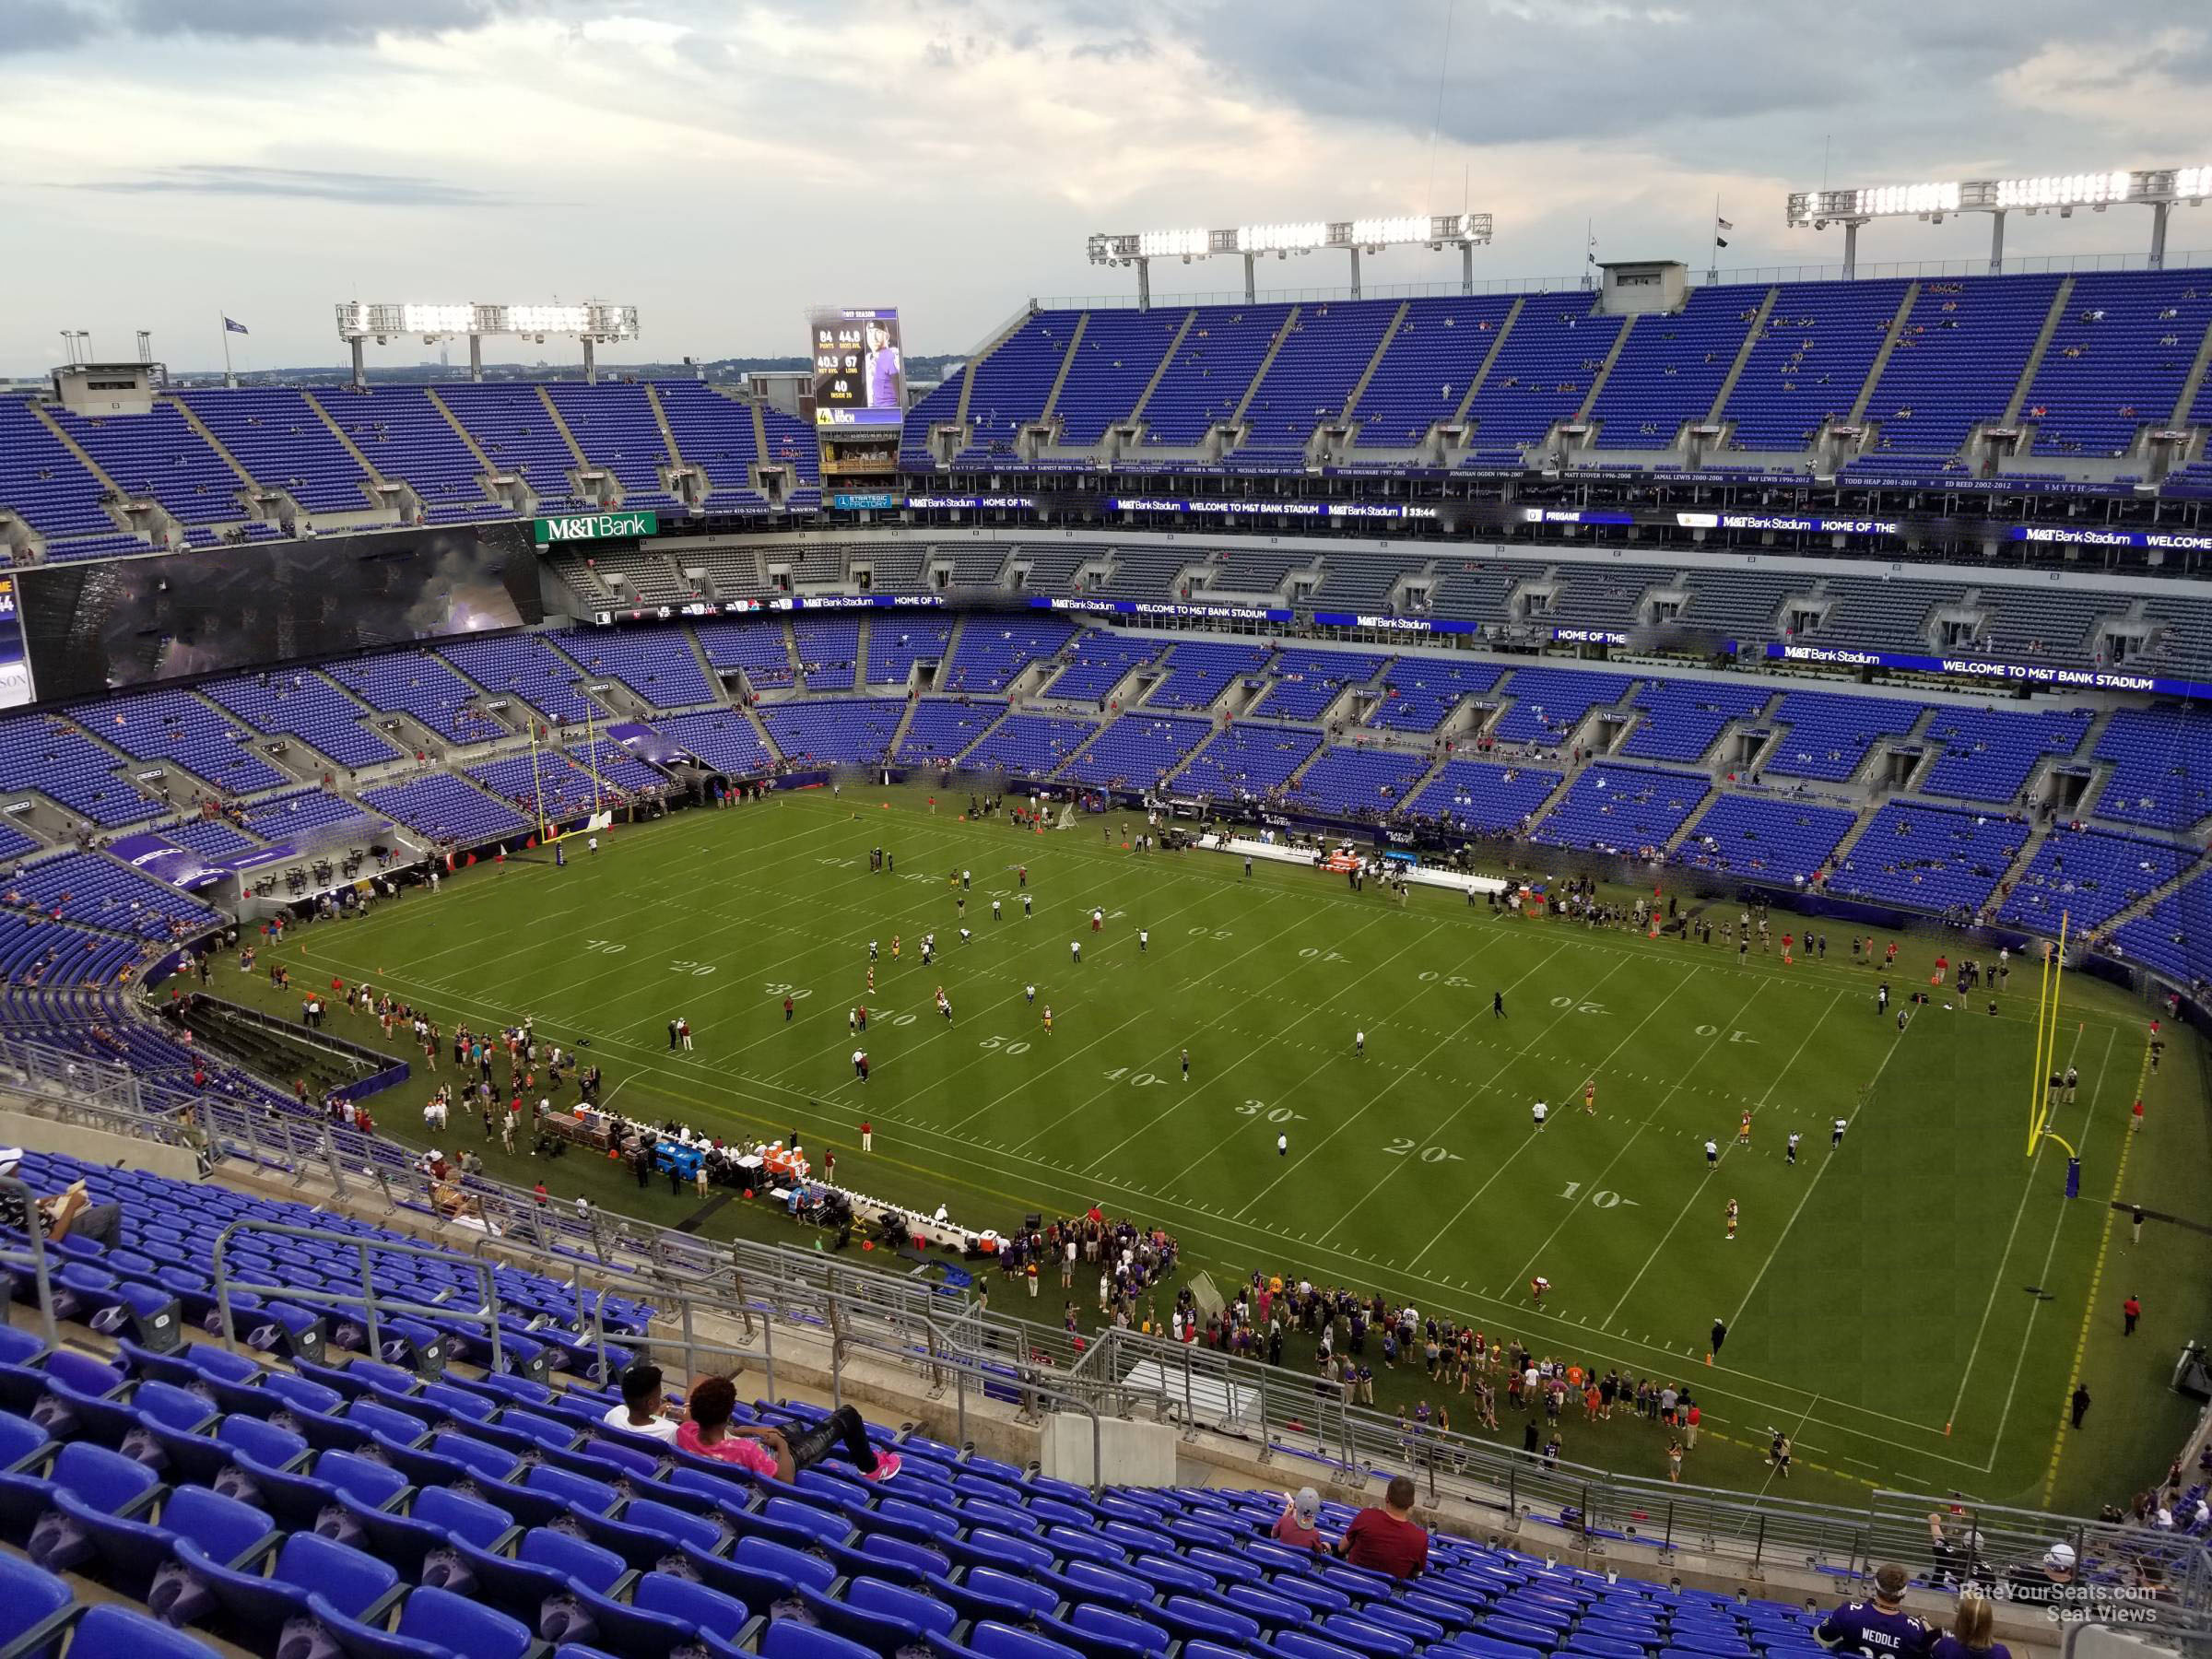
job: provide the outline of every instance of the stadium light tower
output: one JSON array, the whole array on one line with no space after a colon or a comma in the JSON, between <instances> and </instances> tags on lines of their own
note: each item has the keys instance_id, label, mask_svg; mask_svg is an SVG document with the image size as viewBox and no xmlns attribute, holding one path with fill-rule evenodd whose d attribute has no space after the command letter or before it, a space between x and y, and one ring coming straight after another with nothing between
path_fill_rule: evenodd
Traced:
<instances>
[{"instance_id":1,"label":"stadium light tower","mask_svg":"<svg viewBox=\"0 0 2212 1659\"><path fill-rule=\"evenodd\" d=\"M364 343L373 337L380 345L396 336L419 335L426 346L449 337L467 337L472 382L482 382L481 341L486 335L514 335L541 343L549 335L581 339L586 382L595 383L595 345L635 339L640 335L636 307L606 304L373 303L358 301L339 302L335 307L338 334L350 346L354 385L358 390L365 386Z\"/></svg>"},{"instance_id":2,"label":"stadium light tower","mask_svg":"<svg viewBox=\"0 0 2212 1659\"><path fill-rule=\"evenodd\" d=\"M1155 259L1179 259L1184 263L1217 255L1240 255L1243 260L1245 300L1256 299L1254 261L1272 253L1278 259L1326 249L1348 253L1352 298L1360 296L1360 255L1394 246L1459 247L1463 260L1463 294L1473 292L1473 249L1492 241L1492 215L1485 213L1254 225L1218 229L1193 229L1126 233L1093 233L1087 241L1088 263L1108 266L1136 266L1139 309L1150 308L1149 264Z\"/></svg>"},{"instance_id":3,"label":"stadium light tower","mask_svg":"<svg viewBox=\"0 0 2212 1659\"><path fill-rule=\"evenodd\" d=\"M1876 218L1911 218L1939 224L1947 214L1986 213L1993 217L1990 274L2002 272L2006 218L2016 209L2029 216L2052 210L2067 218L2080 206L2100 214L2113 205L2148 206L2152 212L2148 267L2163 269L2169 215L2174 205L2200 206L2212 190L2212 167L2196 166L2134 171L2110 171L2005 179L1937 181L1871 187L1793 193L1787 200L1786 222L1791 228L1841 226L1844 229L1844 276L1854 276L1857 229Z\"/></svg>"}]
</instances>

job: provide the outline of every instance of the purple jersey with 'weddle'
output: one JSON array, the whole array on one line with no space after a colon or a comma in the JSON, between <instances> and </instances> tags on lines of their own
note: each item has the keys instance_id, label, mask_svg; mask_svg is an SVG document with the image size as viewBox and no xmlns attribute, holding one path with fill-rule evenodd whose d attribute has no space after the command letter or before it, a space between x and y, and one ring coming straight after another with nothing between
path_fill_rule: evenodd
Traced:
<instances>
[{"instance_id":1,"label":"purple jersey with 'weddle'","mask_svg":"<svg viewBox=\"0 0 2212 1659\"><path fill-rule=\"evenodd\" d=\"M1930 1645L1934 1630L1925 1621L1904 1612L1887 1610L1872 1603L1851 1602L1832 1611L1815 1631L1822 1645L1838 1652L1868 1655L1872 1659L1924 1654Z\"/></svg>"}]
</instances>

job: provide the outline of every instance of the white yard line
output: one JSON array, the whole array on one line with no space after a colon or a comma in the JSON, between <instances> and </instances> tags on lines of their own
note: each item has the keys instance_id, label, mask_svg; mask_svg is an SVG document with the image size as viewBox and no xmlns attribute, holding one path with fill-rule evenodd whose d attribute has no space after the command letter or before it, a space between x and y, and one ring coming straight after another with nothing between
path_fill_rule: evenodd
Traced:
<instances>
[{"instance_id":1,"label":"white yard line","mask_svg":"<svg viewBox=\"0 0 2212 1659\"><path fill-rule=\"evenodd\" d=\"M1309 1150L1303 1153L1241 1208L1236 1214L1240 1219L1246 1215L1280 1183L1295 1172L1347 1128L1362 1117L1409 1075L1444 1048L1477 1020L1493 1010L1481 1005L1478 993L1476 998L1476 1009L1455 1030L1438 1041L1411 1066L1398 1072L1359 1108L1339 1122ZM1473 1092L1477 1092L1494 1083L1514 1062L1526 1054L1573 1011L1571 1007L1558 1014L1529 1044L1509 1055L1491 1075L1490 1078ZM1503 989L1515 990L1550 962L1567 946L1564 941ZM1347 1207L1342 1213L1346 1218L1356 1212L1377 1189L1399 1173L1393 1168L1356 1203ZM1590 988L1594 990L1623 964L1616 964Z\"/></svg>"},{"instance_id":2,"label":"white yard line","mask_svg":"<svg viewBox=\"0 0 2212 1659\"><path fill-rule=\"evenodd\" d=\"M969 982L1005 982L1015 988L994 1002L984 1002L974 1011L980 1015L989 1015L1023 1000L1022 987L1030 982L1021 973L984 969L971 971ZM940 962L939 972L950 968L949 978L959 975L959 961L978 959L971 947L965 950L957 945L938 953ZM955 1027L938 1022L938 1029L929 1035L908 1046L902 1048L886 1061L885 1065L905 1060L922 1047L951 1033ZM1049 948L1043 941L1053 937L1053 934L1039 934L1037 942L1025 947L1017 945L1011 957L997 959L1003 962L1025 962L1039 951ZM730 1053L733 1059L763 1043L774 1041L777 1034L772 1028L770 1032L741 1045ZM1166 913L1155 921L1165 921L1187 912L1204 901L1206 896L1202 895L1186 904ZM809 1054L782 1067L771 1075L780 1078L818 1056ZM1083 1006L1080 1001L1062 997L1063 1006L1073 1009ZM968 1065L978 1064L979 1056L954 1068L956 1072ZM795 961L803 959L807 953L802 952L799 958L790 959ZM841 1083L830 1093L841 1088L845 1086ZM875 1071L884 1070L885 1066L874 1066ZM1005 924L1000 924L1000 931L1004 932ZM1018 937L1018 934L1006 936ZM915 989L919 996L919 985ZM1049 1006L1051 998L1045 1000ZM1147 926L1155 924L1147 922Z\"/></svg>"},{"instance_id":3,"label":"white yard line","mask_svg":"<svg viewBox=\"0 0 2212 1659\"><path fill-rule=\"evenodd\" d=\"M941 1133L951 1134L1016 1096L1032 1089L1036 1081L1033 1077L1025 1079L999 1094L984 1101L974 1110L943 1129ZM1230 959L1230 963L1241 960L1245 957L1272 946L1301 924L1305 918L1295 916L1288 924ZM1025 1137L1018 1146L1030 1146L1082 1107L1106 1091L1100 1089L1041 1129ZM1113 1028L1117 1031L1139 1019L1155 1016L1156 1010L1147 1008ZM1104 1038L1100 1037L1082 1045L1066 1057L1071 1059L1077 1053L1087 1052ZM1219 972L1230 964L1225 963L1211 972ZM1223 1014L1231 1010L1225 1008Z\"/></svg>"},{"instance_id":4,"label":"white yard line","mask_svg":"<svg viewBox=\"0 0 2212 1659\"><path fill-rule=\"evenodd\" d=\"M1472 1207L1519 1157L1536 1143L1536 1132L1532 1128L1530 1134L1520 1142L1463 1204L1443 1227L1432 1232L1430 1241L1414 1259L1417 1266L1441 1238L1451 1235L1457 1222ZM1593 1077L1602 1073L1612 1059L1630 1044L1642 1029L1677 992L1687 986L1700 970L1694 967L1690 973L1686 975L1659 1000L1593 1071ZM1558 1234L1574 1216L1574 1210L1571 1206L1567 1215L1546 1239L1526 1265L1507 1281L1509 1286L1521 1283ZM1608 1173L1621 1153L1617 1153L1615 1159L1608 1162L1593 1186L1602 1182L1604 1174ZM1571 1103L1571 1093L1569 1100L1562 1102L1562 1114L1567 1112ZM1740 1018L1742 1010L1738 1009L1736 1018ZM1633 1144L1634 1135L1629 1144Z\"/></svg>"},{"instance_id":5,"label":"white yard line","mask_svg":"<svg viewBox=\"0 0 2212 1659\"><path fill-rule=\"evenodd\" d=\"M1684 1218L1705 1194L1704 1185L1700 1183L1700 1187L1688 1197L1658 1243L1640 1268L1611 1311L1607 1314L1604 1323L1609 1324L1618 1317L1621 1308L1661 1254ZM1823 1009L1821 1014L1808 1028L1797 1047L1783 1066L1758 1102L1750 1110L1754 1113L1762 1109L1794 1067L1828 1016L1841 1000L1844 993L1841 988ZM1681 1086L1677 1083L1675 1089L1670 1089L1668 1095L1662 1101L1660 1106L1639 1130L1638 1135L1654 1120L1666 1102ZM1719 1161L1724 1162L1738 1143L1733 1142L1719 1154ZM1706 1179L1710 1179L1712 1170L1709 1170ZM1713 1041L1720 1041L1717 1031ZM1781 1248L1779 1240L1775 1248ZM1760 1269L1763 1276L1765 1264Z\"/></svg>"},{"instance_id":6,"label":"white yard line","mask_svg":"<svg viewBox=\"0 0 2212 1659\"><path fill-rule=\"evenodd\" d=\"M2032 1302L1992 1446L1991 1457L1983 1471L1994 1468L2004 1437L2024 1362L2033 1345L2033 1327L2042 1301ZM2096 1104L2102 1093L2117 1030L2109 1030L2106 1050L2100 1064L2085 1118L2084 1141L2086 1146L2086 1124L2094 1121ZM2066 1214L2066 1206L2062 1203L2053 1228L2051 1240L2037 1282L2041 1286L2048 1280Z\"/></svg>"},{"instance_id":7,"label":"white yard line","mask_svg":"<svg viewBox=\"0 0 2212 1659\"><path fill-rule=\"evenodd\" d=\"M1408 943L1358 977L1339 987L1313 1007L1314 1014L1331 1005L1351 989L1394 961L1407 950L1418 944L1427 944L1435 936L1433 930L1427 936ZM1092 1161L1091 1169L1099 1169L1129 1144L1150 1131L1160 1120L1178 1108L1171 1104ZM1341 1055L1328 1054L1286 1093L1286 1100L1296 1097L1306 1082ZM1199 1168L1217 1150L1239 1131L1232 1130L1230 1135L1191 1162L1190 1168ZM1279 1034L1259 1037L1254 1047L1254 1053L1279 1041ZM1482 955L1483 947L1478 945L1477 949L1455 963L1455 969L1466 966Z\"/></svg>"},{"instance_id":8,"label":"white yard line","mask_svg":"<svg viewBox=\"0 0 2212 1659\"><path fill-rule=\"evenodd\" d=\"M1140 1200L1163 1211L1191 1218L1176 1230L1248 1254L1255 1240L1275 1247L1289 1260L1324 1258L1348 1265L1381 1282L1406 1283L1426 1292L1441 1312L1472 1312L1474 1307L1489 1308L1528 1325L1555 1328L1607 1354L1631 1350L1678 1361L1678 1350L1618 1335L1474 1290L1464 1282L1420 1274L1406 1266L1312 1242L1288 1231L1199 1209L1190 1203L1118 1180L1094 1179L1074 1185L1080 1172L1045 1159L993 1148L924 1124L901 1125L907 1133L956 1148L962 1160L984 1157L1026 1166L1042 1175L1040 1184L1084 1203L1104 1194ZM863 1114L843 1100L826 1101L794 1088L722 1071L710 1062L679 1058L680 1070L663 1063L667 1057L645 1045L610 1043L644 1057L633 1062L637 1070L694 1085L703 1083L755 1105L783 1110L803 1101L821 1116L831 1111L857 1124ZM1792 1408L1739 1391L1755 1387L1806 1397L1809 1392L1791 1383L1732 1370L1721 1397L1785 1414ZM1928 1459L1984 1474L1982 1467L1900 1441L1834 1422L1820 1427ZM434 982L402 982L427 984L454 1003L472 1004L497 1016L501 1010L474 995ZM1924 1426L1849 1403L1830 1400L1844 1410L1927 1433ZM1235 1229L1244 1239L1216 1230L1216 1224Z\"/></svg>"},{"instance_id":9,"label":"white yard line","mask_svg":"<svg viewBox=\"0 0 2212 1659\"><path fill-rule=\"evenodd\" d=\"M1772 1263L1781 1253L1790 1233L1826 1171L1836 1161L1832 1153L1815 1171L1768 1255L1732 1317L1727 1322L1731 1334L1735 1331ZM1909 1030L1919 1021L1912 1021L1895 1037L1867 1087L1867 1092L1862 1099L1871 1098L1873 1089ZM1856 1104L1845 1121L1847 1133L1856 1120L1860 1108Z\"/></svg>"},{"instance_id":10,"label":"white yard line","mask_svg":"<svg viewBox=\"0 0 2212 1659\"><path fill-rule=\"evenodd\" d=\"M1946 1421L1955 1426L1983 1339L1998 1293L2006 1280L2011 1253L2029 1198L2034 1190L2034 1176L2041 1163L2043 1147L2040 1139L2035 1148L2008 1232L1993 1277L1991 1287L1967 1361L1960 1372L1959 1390ZM2067 1059L2070 1067L2078 1051L2082 1033L2077 1029L2076 1043ZM2112 1047L2108 1037L2107 1060Z\"/></svg>"}]
</instances>

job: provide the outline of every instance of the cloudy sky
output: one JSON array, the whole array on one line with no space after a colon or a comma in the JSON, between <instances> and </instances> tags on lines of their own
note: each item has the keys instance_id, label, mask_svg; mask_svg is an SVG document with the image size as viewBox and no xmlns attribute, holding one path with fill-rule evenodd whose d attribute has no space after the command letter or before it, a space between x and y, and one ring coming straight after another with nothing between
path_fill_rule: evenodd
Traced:
<instances>
[{"instance_id":1,"label":"cloudy sky","mask_svg":"<svg viewBox=\"0 0 2212 1659\"><path fill-rule=\"evenodd\" d=\"M1697 6L1618 0L0 0L0 209L10 230L0 374L39 373L58 357L60 328L89 328L100 355L126 355L138 326L181 369L218 364L220 312L247 323L241 366L335 362L335 300L613 300L641 308L650 358L796 353L810 304L900 304L912 352L964 352L1030 297L1126 289L1131 276L1086 265L1088 231L1477 208L1496 214L1497 243L1477 256L1484 276L1574 274L1592 221L1602 258L1706 258L1713 198L1735 225L1724 266L1834 260L1841 238L1783 227L1789 189L1837 184L2212 161L2202 89L2212 71L2212 11L2144 0L1865 1L1705 0ZM2137 210L2011 223L2013 254L2141 250L2148 216ZM1985 219L1933 228L1902 221L1863 233L1861 262L1970 256L1986 248ZM1455 257L1403 251L1369 261L1370 285L1455 278ZM1225 288L1241 279L1234 261L1156 272L1159 293ZM1322 254L1270 267L1275 284L1341 283L1341 261ZM2212 247L2212 211L2177 214L2172 248Z\"/></svg>"}]
</instances>

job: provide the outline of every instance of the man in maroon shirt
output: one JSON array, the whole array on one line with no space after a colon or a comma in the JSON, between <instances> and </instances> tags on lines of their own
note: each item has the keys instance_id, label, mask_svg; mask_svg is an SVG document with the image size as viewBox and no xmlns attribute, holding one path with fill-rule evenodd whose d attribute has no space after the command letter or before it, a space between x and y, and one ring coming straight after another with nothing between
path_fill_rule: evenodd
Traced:
<instances>
[{"instance_id":1,"label":"man in maroon shirt","mask_svg":"<svg viewBox=\"0 0 2212 1659\"><path fill-rule=\"evenodd\" d=\"M1425 1569L1428 1556L1428 1534L1410 1518L1418 1494L1413 1479L1405 1476L1393 1477L1386 1488L1383 1508L1364 1508L1353 1519L1335 1552L1348 1563L1404 1579L1416 1576Z\"/></svg>"}]
</instances>

